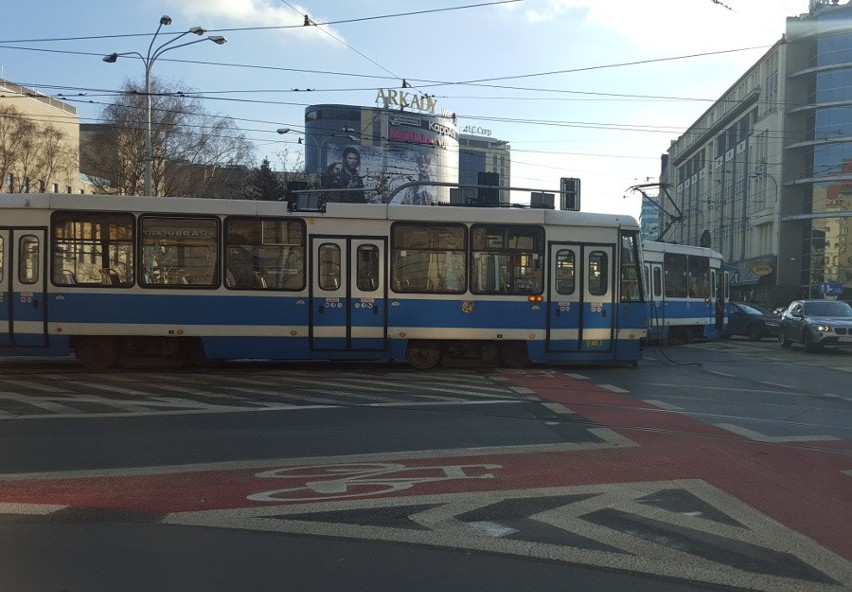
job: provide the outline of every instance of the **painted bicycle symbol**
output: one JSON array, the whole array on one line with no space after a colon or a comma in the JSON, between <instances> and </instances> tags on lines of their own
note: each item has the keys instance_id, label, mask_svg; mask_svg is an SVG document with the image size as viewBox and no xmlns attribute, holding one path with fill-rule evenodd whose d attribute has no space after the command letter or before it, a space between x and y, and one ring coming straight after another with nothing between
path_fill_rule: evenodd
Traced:
<instances>
[{"instance_id":1,"label":"painted bicycle symbol","mask_svg":"<svg viewBox=\"0 0 852 592\"><path fill-rule=\"evenodd\" d=\"M410 489L416 485L444 481L470 479L491 479L495 476L488 471L502 467L494 464L434 466L408 466L396 463L357 463L336 465L318 465L280 468L259 473L255 477L290 481L292 486L261 492L248 496L248 500L260 502L313 501L364 497L398 492Z\"/></svg>"}]
</instances>

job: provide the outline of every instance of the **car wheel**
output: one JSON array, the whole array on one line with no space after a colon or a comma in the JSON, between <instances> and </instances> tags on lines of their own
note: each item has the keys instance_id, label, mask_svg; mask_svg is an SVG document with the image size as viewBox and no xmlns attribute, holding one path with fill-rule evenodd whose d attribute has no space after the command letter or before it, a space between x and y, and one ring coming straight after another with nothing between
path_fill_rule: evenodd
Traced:
<instances>
[{"instance_id":1,"label":"car wheel","mask_svg":"<svg viewBox=\"0 0 852 592\"><path fill-rule=\"evenodd\" d=\"M757 341L762 339L762 330L760 325L756 324L753 324L748 327L747 335L749 339L753 341Z\"/></svg>"},{"instance_id":2,"label":"car wheel","mask_svg":"<svg viewBox=\"0 0 852 592\"><path fill-rule=\"evenodd\" d=\"M805 351L809 353L813 353L822 349L821 345L817 343L814 343L813 336L812 338L810 332L806 328L805 332L805 336L803 340L805 347Z\"/></svg>"},{"instance_id":3,"label":"car wheel","mask_svg":"<svg viewBox=\"0 0 852 592\"><path fill-rule=\"evenodd\" d=\"M803 344L805 348L806 352L811 353L815 352L819 349L818 345L814 343L810 334L809 330L806 329L803 334Z\"/></svg>"},{"instance_id":4,"label":"car wheel","mask_svg":"<svg viewBox=\"0 0 852 592\"><path fill-rule=\"evenodd\" d=\"M785 330L782 327L779 332L779 341L782 347L789 348L793 341L787 338Z\"/></svg>"}]
</instances>

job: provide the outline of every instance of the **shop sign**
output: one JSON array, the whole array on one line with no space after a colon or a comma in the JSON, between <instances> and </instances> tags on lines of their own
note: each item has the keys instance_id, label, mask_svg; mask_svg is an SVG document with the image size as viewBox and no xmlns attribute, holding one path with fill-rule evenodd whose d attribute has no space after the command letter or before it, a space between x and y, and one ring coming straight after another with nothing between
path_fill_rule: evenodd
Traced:
<instances>
[{"instance_id":1,"label":"shop sign","mask_svg":"<svg viewBox=\"0 0 852 592\"><path fill-rule=\"evenodd\" d=\"M768 263L765 262L756 264L752 267L751 272L758 276L767 276L773 272L773 267Z\"/></svg>"},{"instance_id":2,"label":"shop sign","mask_svg":"<svg viewBox=\"0 0 852 592\"><path fill-rule=\"evenodd\" d=\"M435 114L436 99L426 94L419 95L400 90L388 89L379 89L376 97L376 101L381 102L385 108L389 108L393 106L400 108L404 108L409 107L416 110Z\"/></svg>"}]
</instances>

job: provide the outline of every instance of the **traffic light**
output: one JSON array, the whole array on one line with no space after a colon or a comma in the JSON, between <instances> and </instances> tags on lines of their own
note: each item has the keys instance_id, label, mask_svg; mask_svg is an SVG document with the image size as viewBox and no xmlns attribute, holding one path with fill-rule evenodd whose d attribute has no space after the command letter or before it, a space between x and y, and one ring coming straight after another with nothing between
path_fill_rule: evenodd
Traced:
<instances>
[{"instance_id":1,"label":"traffic light","mask_svg":"<svg viewBox=\"0 0 852 592\"><path fill-rule=\"evenodd\" d=\"M580 211L580 199L581 183L579 178L561 178L561 184L560 188L561 194L561 210Z\"/></svg>"},{"instance_id":2,"label":"traffic light","mask_svg":"<svg viewBox=\"0 0 852 592\"><path fill-rule=\"evenodd\" d=\"M499 178L499 173L493 172L478 172L477 177L477 184L494 186L494 189L478 187L478 205L486 207L497 207L499 200L497 187L500 183Z\"/></svg>"},{"instance_id":3,"label":"traffic light","mask_svg":"<svg viewBox=\"0 0 852 592\"><path fill-rule=\"evenodd\" d=\"M293 211L298 209L299 203L298 205L299 196L294 192L299 191L305 191L308 187L308 183L303 181L289 181L287 185L286 199L288 206L288 211Z\"/></svg>"}]
</instances>

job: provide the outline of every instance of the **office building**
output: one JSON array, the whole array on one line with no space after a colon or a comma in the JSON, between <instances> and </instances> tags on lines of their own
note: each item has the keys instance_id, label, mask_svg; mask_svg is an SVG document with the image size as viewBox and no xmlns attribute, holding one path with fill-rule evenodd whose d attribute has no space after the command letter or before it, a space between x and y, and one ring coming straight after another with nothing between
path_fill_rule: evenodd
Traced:
<instances>
[{"instance_id":1,"label":"office building","mask_svg":"<svg viewBox=\"0 0 852 592\"><path fill-rule=\"evenodd\" d=\"M733 297L779 306L799 297L852 299L852 241L848 235L852 224L852 3L812 1L807 13L787 18L786 33L715 102L680 138L673 142L663 163L661 181L670 185L683 216L662 238L685 244L709 246L721 252L732 268Z\"/></svg>"}]
</instances>

